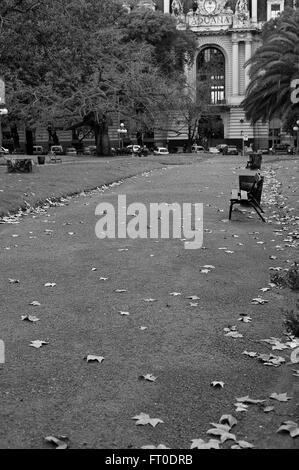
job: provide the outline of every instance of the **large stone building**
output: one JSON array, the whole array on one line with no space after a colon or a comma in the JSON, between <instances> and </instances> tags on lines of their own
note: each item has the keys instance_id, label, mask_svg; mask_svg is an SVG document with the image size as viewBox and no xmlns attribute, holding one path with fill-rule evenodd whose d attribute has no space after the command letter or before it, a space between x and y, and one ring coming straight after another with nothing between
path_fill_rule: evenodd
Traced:
<instances>
[{"instance_id":1,"label":"large stone building","mask_svg":"<svg viewBox=\"0 0 299 470\"><path fill-rule=\"evenodd\" d=\"M166 14L170 14L174 16L180 29L190 28L197 37L198 49L192 69L187 72L189 83L196 84L197 78L203 75L210 80L210 103L214 121L219 123L215 128L215 136L210 134L210 143L221 141L234 143L241 146L244 135L248 143L252 143L257 147L267 147L290 138L282 132L280 119L275 119L268 123L259 122L253 126L246 120L244 111L241 106L249 80L248 67L244 67L247 61L261 44L261 28L265 22L277 16L287 7L298 8L297 0L184 0L158 0L154 2L141 2L150 6L154 4ZM159 135L160 139L172 146L179 140L182 145L182 136L178 139L175 133ZM208 76L204 73L205 69L209 69Z\"/></svg>"}]
</instances>

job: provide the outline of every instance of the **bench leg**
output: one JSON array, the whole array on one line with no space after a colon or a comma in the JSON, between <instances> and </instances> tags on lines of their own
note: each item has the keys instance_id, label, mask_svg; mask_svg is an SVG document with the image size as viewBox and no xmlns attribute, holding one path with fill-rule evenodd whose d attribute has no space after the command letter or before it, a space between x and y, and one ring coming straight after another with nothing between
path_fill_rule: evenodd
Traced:
<instances>
[{"instance_id":1,"label":"bench leg","mask_svg":"<svg viewBox=\"0 0 299 470\"><path fill-rule=\"evenodd\" d=\"M231 201L230 203L229 216L229 220L231 220L232 210L234 204L235 203Z\"/></svg>"},{"instance_id":2,"label":"bench leg","mask_svg":"<svg viewBox=\"0 0 299 470\"><path fill-rule=\"evenodd\" d=\"M258 202L257 202L255 198L251 197L252 202L256 205L261 212L264 213L263 209L262 208Z\"/></svg>"},{"instance_id":3,"label":"bench leg","mask_svg":"<svg viewBox=\"0 0 299 470\"><path fill-rule=\"evenodd\" d=\"M263 222L267 222L266 221L262 215L259 211L258 209L253 202L250 202L251 207L253 207L256 212L262 220Z\"/></svg>"}]
</instances>

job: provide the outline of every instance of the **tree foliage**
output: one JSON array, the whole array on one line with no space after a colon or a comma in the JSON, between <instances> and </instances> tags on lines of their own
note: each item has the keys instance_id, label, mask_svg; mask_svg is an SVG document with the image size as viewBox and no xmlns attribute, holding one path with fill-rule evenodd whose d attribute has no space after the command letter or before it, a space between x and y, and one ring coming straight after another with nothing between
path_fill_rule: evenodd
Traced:
<instances>
[{"instance_id":1,"label":"tree foliage","mask_svg":"<svg viewBox=\"0 0 299 470\"><path fill-rule=\"evenodd\" d=\"M24 122L28 128L59 121L67 127L82 123L91 126L98 137L98 152L104 154L109 153L108 129L111 113L117 111L120 115L134 117L142 108L144 119L153 120L156 112L163 107L169 83L173 76L183 72L183 66L191 60L195 44L188 35L177 31L173 19L158 12L138 12L126 15L121 0L50 0L46 2L30 0L3 0L0 5L0 16L2 23L0 34L0 51L1 73L6 83L7 103L11 120Z\"/></svg>"},{"instance_id":2,"label":"tree foliage","mask_svg":"<svg viewBox=\"0 0 299 470\"><path fill-rule=\"evenodd\" d=\"M287 10L280 18L267 24L263 32L264 41L262 46L258 49L248 63L251 67L250 72L251 81L247 89L246 97L242 104L244 106L247 118L254 122L260 119L265 120L278 116L283 118L291 112L294 107L291 102L291 84L292 80L299 77L299 11Z\"/></svg>"}]
</instances>

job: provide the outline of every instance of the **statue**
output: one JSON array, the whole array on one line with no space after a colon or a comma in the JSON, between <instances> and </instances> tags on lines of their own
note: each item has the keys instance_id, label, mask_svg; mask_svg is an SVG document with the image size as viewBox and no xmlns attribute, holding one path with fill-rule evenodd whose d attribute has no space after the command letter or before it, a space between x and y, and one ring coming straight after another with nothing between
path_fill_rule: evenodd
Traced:
<instances>
[{"instance_id":1,"label":"statue","mask_svg":"<svg viewBox=\"0 0 299 470\"><path fill-rule=\"evenodd\" d=\"M248 4L248 0L237 0L237 2L235 12L234 23L234 27L243 27L248 25L249 23L250 18Z\"/></svg>"},{"instance_id":2,"label":"statue","mask_svg":"<svg viewBox=\"0 0 299 470\"><path fill-rule=\"evenodd\" d=\"M181 0L173 0L171 6L172 13L174 16L179 17L183 14L183 8Z\"/></svg>"}]
</instances>

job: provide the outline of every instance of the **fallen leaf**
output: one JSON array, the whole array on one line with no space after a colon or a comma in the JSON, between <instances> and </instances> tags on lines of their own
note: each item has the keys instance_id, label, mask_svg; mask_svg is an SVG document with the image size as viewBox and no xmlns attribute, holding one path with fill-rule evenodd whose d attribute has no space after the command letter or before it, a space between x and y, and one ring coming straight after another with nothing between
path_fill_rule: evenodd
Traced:
<instances>
[{"instance_id":1,"label":"fallen leaf","mask_svg":"<svg viewBox=\"0 0 299 470\"><path fill-rule=\"evenodd\" d=\"M245 396L245 397L236 398L237 402L245 404L245 403L256 404L262 403L266 401L266 400L255 399L251 399L249 396Z\"/></svg>"},{"instance_id":2,"label":"fallen leaf","mask_svg":"<svg viewBox=\"0 0 299 470\"><path fill-rule=\"evenodd\" d=\"M101 356L91 355L87 355L85 358L87 362L93 362L98 361L96 362L102 363L102 362L105 358Z\"/></svg>"},{"instance_id":3,"label":"fallen leaf","mask_svg":"<svg viewBox=\"0 0 299 470\"><path fill-rule=\"evenodd\" d=\"M30 304L30 305L35 306L41 306L41 304L37 301L32 301Z\"/></svg>"},{"instance_id":4,"label":"fallen leaf","mask_svg":"<svg viewBox=\"0 0 299 470\"><path fill-rule=\"evenodd\" d=\"M143 379L151 382L155 382L157 378L158 377L153 376L155 375L149 374L145 374L147 375L142 375L141 374L140 379Z\"/></svg>"},{"instance_id":5,"label":"fallen leaf","mask_svg":"<svg viewBox=\"0 0 299 470\"><path fill-rule=\"evenodd\" d=\"M123 289L116 289L115 292L118 293L124 293L128 291L124 289Z\"/></svg>"},{"instance_id":6,"label":"fallen leaf","mask_svg":"<svg viewBox=\"0 0 299 470\"><path fill-rule=\"evenodd\" d=\"M292 421L286 421L284 422L283 422L279 429L278 428L277 433L280 432L289 432L289 433L292 438L299 436L299 429L298 424Z\"/></svg>"},{"instance_id":7,"label":"fallen leaf","mask_svg":"<svg viewBox=\"0 0 299 470\"><path fill-rule=\"evenodd\" d=\"M242 334L236 331L231 331L225 334L225 336L229 337L238 338L242 338L243 336Z\"/></svg>"},{"instance_id":8,"label":"fallen leaf","mask_svg":"<svg viewBox=\"0 0 299 470\"><path fill-rule=\"evenodd\" d=\"M214 388L219 387L223 388L225 384L224 382L214 381L212 383L211 381L211 386L216 387Z\"/></svg>"},{"instance_id":9,"label":"fallen leaf","mask_svg":"<svg viewBox=\"0 0 299 470\"><path fill-rule=\"evenodd\" d=\"M68 444L63 440L67 439L67 438L63 436L59 436L59 438L57 438L53 436L47 436L49 437L45 437L45 439L47 442L55 444L57 446L56 449L66 449L68 448Z\"/></svg>"},{"instance_id":10,"label":"fallen leaf","mask_svg":"<svg viewBox=\"0 0 299 470\"><path fill-rule=\"evenodd\" d=\"M177 296L181 296L182 294L178 292L171 292L169 295L176 297Z\"/></svg>"},{"instance_id":11,"label":"fallen leaf","mask_svg":"<svg viewBox=\"0 0 299 470\"><path fill-rule=\"evenodd\" d=\"M238 321L242 321L243 322L248 323L252 321L252 318L249 316L243 316L239 318Z\"/></svg>"},{"instance_id":12,"label":"fallen leaf","mask_svg":"<svg viewBox=\"0 0 299 470\"><path fill-rule=\"evenodd\" d=\"M251 303L255 305L261 304L262 305L269 302L268 300L260 298L255 298L253 299L252 299Z\"/></svg>"},{"instance_id":13,"label":"fallen leaf","mask_svg":"<svg viewBox=\"0 0 299 470\"><path fill-rule=\"evenodd\" d=\"M144 300L144 301L149 303L156 302L156 299L148 298L142 300Z\"/></svg>"},{"instance_id":14,"label":"fallen leaf","mask_svg":"<svg viewBox=\"0 0 299 470\"><path fill-rule=\"evenodd\" d=\"M203 267L201 268L208 269L215 269L215 266L211 265L205 265L200 267Z\"/></svg>"},{"instance_id":15,"label":"fallen leaf","mask_svg":"<svg viewBox=\"0 0 299 470\"><path fill-rule=\"evenodd\" d=\"M29 345L35 348L39 348L43 346L44 345L46 345L50 343L40 340L35 340L30 342L31 344Z\"/></svg>"},{"instance_id":16,"label":"fallen leaf","mask_svg":"<svg viewBox=\"0 0 299 470\"><path fill-rule=\"evenodd\" d=\"M288 393L284 393L278 394L275 392L276 393L272 393L270 396L271 399L274 399L281 402L287 402L287 401L292 399L292 397L288 397L287 394Z\"/></svg>"},{"instance_id":17,"label":"fallen leaf","mask_svg":"<svg viewBox=\"0 0 299 470\"><path fill-rule=\"evenodd\" d=\"M237 445L233 445L231 448L232 449L246 449L253 448L254 446L246 441L237 441Z\"/></svg>"},{"instance_id":18,"label":"fallen leaf","mask_svg":"<svg viewBox=\"0 0 299 470\"><path fill-rule=\"evenodd\" d=\"M249 406L243 403L237 403L233 405L236 407L236 412L247 412L248 407Z\"/></svg>"},{"instance_id":19,"label":"fallen leaf","mask_svg":"<svg viewBox=\"0 0 299 470\"><path fill-rule=\"evenodd\" d=\"M194 295L187 297L187 299L194 300L200 300L200 296L199 298L197 295Z\"/></svg>"},{"instance_id":20,"label":"fallen leaf","mask_svg":"<svg viewBox=\"0 0 299 470\"><path fill-rule=\"evenodd\" d=\"M56 283L45 283L44 286L47 287L55 287L56 285Z\"/></svg>"},{"instance_id":21,"label":"fallen leaf","mask_svg":"<svg viewBox=\"0 0 299 470\"><path fill-rule=\"evenodd\" d=\"M99 280L102 281L106 281L110 278L103 277L100 277Z\"/></svg>"},{"instance_id":22,"label":"fallen leaf","mask_svg":"<svg viewBox=\"0 0 299 470\"><path fill-rule=\"evenodd\" d=\"M191 449L220 449L219 444L220 446L220 442L218 440L212 439L211 439L207 442L201 439L194 439L192 440Z\"/></svg>"},{"instance_id":23,"label":"fallen leaf","mask_svg":"<svg viewBox=\"0 0 299 470\"><path fill-rule=\"evenodd\" d=\"M203 269L199 272L206 274L207 274L211 271L207 269Z\"/></svg>"},{"instance_id":24,"label":"fallen leaf","mask_svg":"<svg viewBox=\"0 0 299 470\"><path fill-rule=\"evenodd\" d=\"M19 280L15 279L13 279L9 278L9 283L14 284L18 284L21 282Z\"/></svg>"},{"instance_id":25,"label":"fallen leaf","mask_svg":"<svg viewBox=\"0 0 299 470\"><path fill-rule=\"evenodd\" d=\"M268 406L266 407L262 410L266 413L276 410L275 409L273 406Z\"/></svg>"},{"instance_id":26,"label":"fallen leaf","mask_svg":"<svg viewBox=\"0 0 299 470\"><path fill-rule=\"evenodd\" d=\"M295 377L299 377L299 370L292 370L296 373L292 375Z\"/></svg>"},{"instance_id":27,"label":"fallen leaf","mask_svg":"<svg viewBox=\"0 0 299 470\"><path fill-rule=\"evenodd\" d=\"M98 270L96 269L98 268L94 267L90 269L92 270L90 271L94 271L93 272Z\"/></svg>"},{"instance_id":28,"label":"fallen leaf","mask_svg":"<svg viewBox=\"0 0 299 470\"><path fill-rule=\"evenodd\" d=\"M140 330L145 331L147 328L148 327L142 326L141 325Z\"/></svg>"},{"instance_id":29,"label":"fallen leaf","mask_svg":"<svg viewBox=\"0 0 299 470\"><path fill-rule=\"evenodd\" d=\"M128 316L131 314L129 312L125 311L119 311L119 314L124 316Z\"/></svg>"},{"instance_id":30,"label":"fallen leaf","mask_svg":"<svg viewBox=\"0 0 299 470\"><path fill-rule=\"evenodd\" d=\"M241 354L248 355L250 357L257 357L258 355L258 353L254 352L249 352L245 351Z\"/></svg>"},{"instance_id":31,"label":"fallen leaf","mask_svg":"<svg viewBox=\"0 0 299 470\"><path fill-rule=\"evenodd\" d=\"M141 414L133 417L132 418L133 420L137 420L136 423L136 425L145 425L149 424L154 427L156 427L156 425L160 423L165 423L160 419L154 418L150 418L150 416L149 415L144 413L139 413Z\"/></svg>"},{"instance_id":32,"label":"fallen leaf","mask_svg":"<svg viewBox=\"0 0 299 470\"><path fill-rule=\"evenodd\" d=\"M228 423L231 429L234 425L236 425L237 424L238 420L231 415L222 415L219 421L221 423Z\"/></svg>"},{"instance_id":33,"label":"fallen leaf","mask_svg":"<svg viewBox=\"0 0 299 470\"><path fill-rule=\"evenodd\" d=\"M220 439L222 443L226 442L228 440L236 440L236 436L228 431L224 429L218 427L214 429L213 428L208 430L206 433L209 434L217 436L220 436Z\"/></svg>"},{"instance_id":34,"label":"fallen leaf","mask_svg":"<svg viewBox=\"0 0 299 470\"><path fill-rule=\"evenodd\" d=\"M22 315L21 318L23 321L26 320L30 322L36 322L40 320L37 317L29 315Z\"/></svg>"},{"instance_id":35,"label":"fallen leaf","mask_svg":"<svg viewBox=\"0 0 299 470\"><path fill-rule=\"evenodd\" d=\"M261 288L260 291L265 292L269 291L271 289L267 287L263 288Z\"/></svg>"}]
</instances>

